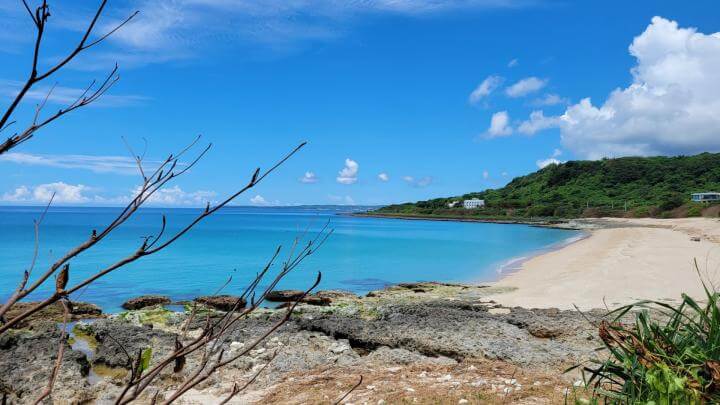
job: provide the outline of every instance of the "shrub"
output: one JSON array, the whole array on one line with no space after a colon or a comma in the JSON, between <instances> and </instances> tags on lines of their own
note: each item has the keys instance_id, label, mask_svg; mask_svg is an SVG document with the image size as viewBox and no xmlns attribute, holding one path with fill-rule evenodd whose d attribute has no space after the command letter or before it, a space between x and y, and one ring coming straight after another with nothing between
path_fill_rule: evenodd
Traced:
<instances>
[{"instance_id":1,"label":"shrub","mask_svg":"<svg viewBox=\"0 0 720 405\"><path fill-rule=\"evenodd\" d=\"M688 207L687 214L688 217L698 217L702 215L702 207L697 204L693 204Z\"/></svg>"},{"instance_id":2,"label":"shrub","mask_svg":"<svg viewBox=\"0 0 720 405\"><path fill-rule=\"evenodd\" d=\"M717 292L706 287L707 302L702 306L690 297L683 294L681 304L675 308L663 302L647 301L627 306L614 311L616 316L613 322L602 321L599 328L599 334L610 355L605 362L596 362L597 368L586 367L583 372L587 386L591 388L595 400L612 403L643 404L695 404L720 402L720 310L718 306L720 300ZM636 314L634 325L621 324L620 319L633 309L642 309ZM656 317L651 317L649 309L660 310L662 322Z\"/></svg>"}]
</instances>

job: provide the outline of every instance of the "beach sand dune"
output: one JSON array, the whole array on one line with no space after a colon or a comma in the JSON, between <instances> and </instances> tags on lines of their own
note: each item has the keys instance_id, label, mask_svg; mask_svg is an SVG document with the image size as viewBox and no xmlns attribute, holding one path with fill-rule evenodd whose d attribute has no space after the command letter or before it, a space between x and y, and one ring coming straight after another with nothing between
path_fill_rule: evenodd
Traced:
<instances>
[{"instance_id":1,"label":"beach sand dune","mask_svg":"<svg viewBox=\"0 0 720 405\"><path fill-rule=\"evenodd\" d=\"M677 302L683 292L700 299L705 295L693 261L697 260L702 277L720 287L720 220L704 218L688 218L684 219L604 219L596 221L603 227L592 231L589 237L560 249L533 258L524 263L521 269L504 277L495 285L503 287L514 287L518 289L508 293L496 295L493 299L506 306L571 308L575 305L582 309L602 308L606 305L613 308L642 299L652 299L670 302Z\"/></svg>"}]
</instances>

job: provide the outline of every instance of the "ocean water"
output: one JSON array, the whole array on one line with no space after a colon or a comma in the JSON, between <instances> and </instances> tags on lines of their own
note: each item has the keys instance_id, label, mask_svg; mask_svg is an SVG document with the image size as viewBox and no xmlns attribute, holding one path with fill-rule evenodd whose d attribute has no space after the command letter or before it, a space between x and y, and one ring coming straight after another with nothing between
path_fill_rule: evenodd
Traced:
<instances>
[{"instance_id":1,"label":"ocean water","mask_svg":"<svg viewBox=\"0 0 720 405\"><path fill-rule=\"evenodd\" d=\"M125 299L144 294L162 294L180 300L213 293L232 276L232 281L221 292L237 295L264 265L279 245L284 246L280 258L286 257L293 240L307 230L307 237L313 237L328 221L333 233L322 247L282 280L278 289L303 289L312 284L318 271L323 273L319 289L343 289L362 294L394 283L417 281L476 282L496 280L503 265L578 237L579 232L517 225L347 217L348 208L336 207L253 208L249 207L229 207L208 218L167 249L117 270L75 294L73 299L94 302L108 312L117 312ZM142 237L157 234L163 214L167 216L167 236L188 223L200 212L195 209L159 209L145 208L99 244L70 261L70 286L133 252L141 243ZM101 229L119 212L117 208L52 207L41 225L39 255L31 281L66 251L87 239L93 229ZM43 210L39 207L0 207L0 298L5 299L12 293L31 260L34 243L33 221ZM29 299L38 299L55 289L52 279ZM278 271L275 265L268 276Z\"/></svg>"}]
</instances>

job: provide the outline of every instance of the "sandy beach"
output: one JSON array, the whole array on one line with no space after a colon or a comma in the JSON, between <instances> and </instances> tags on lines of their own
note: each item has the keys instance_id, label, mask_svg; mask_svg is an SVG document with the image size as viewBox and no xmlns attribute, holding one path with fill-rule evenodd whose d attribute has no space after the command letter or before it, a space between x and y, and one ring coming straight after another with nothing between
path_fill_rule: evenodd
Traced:
<instances>
[{"instance_id":1,"label":"sandy beach","mask_svg":"<svg viewBox=\"0 0 720 405\"><path fill-rule=\"evenodd\" d=\"M519 270L506 276L498 282L495 286L517 288L510 292L496 295L492 298L505 306L520 306L528 308L571 308L575 305L582 309L602 308L606 305L612 308L641 299L655 299L669 302L677 300L683 292L702 299L704 292L693 263L696 258L701 272L706 279L720 286L720 220L705 218L664 219L627 219L609 218L595 221L602 228L589 231L590 236L560 249L537 256L525 262Z\"/></svg>"}]
</instances>

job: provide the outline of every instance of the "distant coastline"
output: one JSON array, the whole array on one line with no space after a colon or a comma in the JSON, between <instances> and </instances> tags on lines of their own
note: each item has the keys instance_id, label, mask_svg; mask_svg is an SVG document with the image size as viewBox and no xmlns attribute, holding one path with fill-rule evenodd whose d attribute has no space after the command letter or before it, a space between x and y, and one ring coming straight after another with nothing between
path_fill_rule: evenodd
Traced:
<instances>
[{"instance_id":1,"label":"distant coastline","mask_svg":"<svg viewBox=\"0 0 720 405\"><path fill-rule=\"evenodd\" d=\"M508 219L498 218L471 218L452 216L433 215L393 214L366 212L354 212L341 214L356 217L385 218L407 220L420 220L441 221L464 222L492 223L499 224L526 225L532 226L571 230L582 230L587 228L577 223L572 219L537 219L515 218Z\"/></svg>"}]
</instances>

